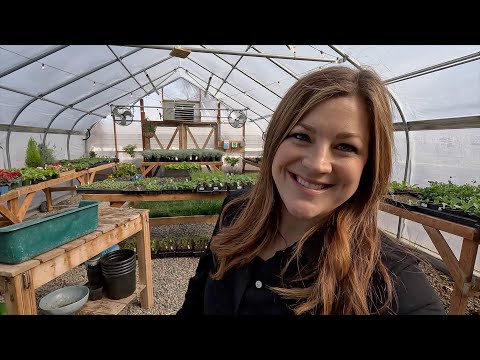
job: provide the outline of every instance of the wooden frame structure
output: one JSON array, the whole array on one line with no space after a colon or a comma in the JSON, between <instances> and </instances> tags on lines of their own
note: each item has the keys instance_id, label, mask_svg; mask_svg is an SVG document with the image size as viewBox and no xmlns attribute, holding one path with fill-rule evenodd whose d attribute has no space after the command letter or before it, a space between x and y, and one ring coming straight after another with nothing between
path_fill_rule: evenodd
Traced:
<instances>
[{"instance_id":1,"label":"wooden frame structure","mask_svg":"<svg viewBox=\"0 0 480 360\"><path fill-rule=\"evenodd\" d=\"M131 236L135 236L139 271L139 284L137 288L139 292L141 305L144 308L150 308L153 304L153 289L151 259L149 217L149 211L142 209L117 209L108 207L99 209L99 220L97 229L91 233L51 250L19 264L12 265L0 263L0 293L4 293L8 314L31 315L37 314L35 290L44 284L79 265L103 251ZM112 313L117 313L128 304L116 302L112 308ZM91 306L93 313L108 313L106 309L95 312L95 306Z\"/></svg>"},{"instance_id":2,"label":"wooden frame structure","mask_svg":"<svg viewBox=\"0 0 480 360\"><path fill-rule=\"evenodd\" d=\"M480 229L466 226L428 215L403 209L383 202L380 207L381 211L407 219L421 224L430 238L448 269L455 284L450 300L449 315L464 314L466 309L468 298L472 296L478 296L480 293L480 285L473 281L473 274L476 257L480 240ZM459 236L463 238L462 246L459 261L456 257L440 231L442 231Z\"/></svg>"},{"instance_id":3,"label":"wooden frame structure","mask_svg":"<svg viewBox=\"0 0 480 360\"><path fill-rule=\"evenodd\" d=\"M76 180L82 185L93 182L97 172L103 170L116 167L117 163L110 163L80 171L67 171L58 178L45 181L32 185L19 187L4 194L0 195L0 214L4 217L0 219L0 226L5 226L22 222L37 191L44 191L46 199L47 209L49 212L53 209L51 193L59 191L71 191L76 189L76 186L54 187L55 186L72 180ZM21 203L20 196L25 196ZM3 205L6 201L7 205Z\"/></svg>"}]
</instances>

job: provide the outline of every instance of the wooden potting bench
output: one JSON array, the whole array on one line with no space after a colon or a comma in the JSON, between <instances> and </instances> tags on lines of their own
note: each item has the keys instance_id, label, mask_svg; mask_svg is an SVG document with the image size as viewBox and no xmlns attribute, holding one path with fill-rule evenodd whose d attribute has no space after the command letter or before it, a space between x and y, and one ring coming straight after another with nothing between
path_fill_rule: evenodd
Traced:
<instances>
[{"instance_id":1,"label":"wooden potting bench","mask_svg":"<svg viewBox=\"0 0 480 360\"><path fill-rule=\"evenodd\" d=\"M53 209L51 193L61 191L71 191L76 189L76 186L57 186L73 180L77 180L82 185L93 182L98 171L116 168L117 163L107 163L99 166L84 170L78 171L71 170L63 173L57 178L41 182L37 184L19 187L0 195L0 226L5 226L22 222L30 206L33 199L38 191L43 191L45 195L47 210L50 211Z\"/></svg>"},{"instance_id":2,"label":"wooden potting bench","mask_svg":"<svg viewBox=\"0 0 480 360\"><path fill-rule=\"evenodd\" d=\"M8 314L37 314L35 290L41 286L79 265L103 251L131 236L135 236L137 253L139 282L138 281L136 293L127 299L90 301L80 310L80 314L117 314L125 307L135 294L139 294L142 308L150 308L153 304L153 291L150 242L149 210L103 207L99 211L98 227L95 231L21 263L13 265L0 263L0 292L4 295Z\"/></svg>"},{"instance_id":3,"label":"wooden potting bench","mask_svg":"<svg viewBox=\"0 0 480 360\"><path fill-rule=\"evenodd\" d=\"M476 257L480 240L480 229L467 226L425 214L404 209L383 202L379 210L421 224L432 241L443 261L447 267L454 282L455 286L450 299L449 314L456 315L465 313L467 302L469 297L480 295L480 284L473 282L473 274ZM463 238L462 246L459 261L444 238L440 231L443 231Z\"/></svg>"}]
</instances>

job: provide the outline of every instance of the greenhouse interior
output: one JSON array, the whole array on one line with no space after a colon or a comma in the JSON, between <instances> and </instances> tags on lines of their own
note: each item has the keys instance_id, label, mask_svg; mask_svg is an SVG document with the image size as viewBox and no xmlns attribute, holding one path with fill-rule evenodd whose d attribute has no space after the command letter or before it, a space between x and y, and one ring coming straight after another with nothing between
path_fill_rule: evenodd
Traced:
<instances>
[{"instance_id":1,"label":"greenhouse interior","mask_svg":"<svg viewBox=\"0 0 480 360\"><path fill-rule=\"evenodd\" d=\"M393 166L389 189L378 211L378 228L433 264L438 291L445 291L445 310L452 314L479 314L480 264L477 249L480 238L480 65L480 45L278 45L0 45L0 223L0 308L3 314L175 314L182 304L189 278L193 276L201 254L212 235L225 196L241 188L253 188L262 165L265 137L276 108L292 85L311 72L335 66L374 69L387 87L393 118ZM91 282L101 261L105 283L99 296ZM115 253L130 250L134 254L123 267L114 267ZM53 305L60 295L69 299L69 305ZM179 274L171 271L172 262L178 262ZM125 253L116 257L126 263ZM182 204L184 212L173 211Z\"/></svg>"}]
</instances>

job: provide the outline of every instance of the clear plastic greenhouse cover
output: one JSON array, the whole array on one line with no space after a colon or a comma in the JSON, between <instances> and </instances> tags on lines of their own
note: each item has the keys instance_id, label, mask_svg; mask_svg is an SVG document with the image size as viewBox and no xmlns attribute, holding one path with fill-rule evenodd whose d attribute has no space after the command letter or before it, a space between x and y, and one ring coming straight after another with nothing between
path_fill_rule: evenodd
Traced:
<instances>
[{"instance_id":1,"label":"clear plastic greenhouse cover","mask_svg":"<svg viewBox=\"0 0 480 360\"><path fill-rule=\"evenodd\" d=\"M395 165L392 180L402 181L406 175L410 183L423 186L432 180L462 184L480 180L480 45L247 45L181 45L192 51L184 58L169 55L174 45L149 45L130 47L107 45L0 45L0 169L23 167L27 140L31 137L54 148L56 158L79 158L93 149L100 155L113 155L115 151L111 106L132 107L134 122L129 126L116 126L118 149L128 144L142 148L140 125L140 98L144 102L146 118L159 121L164 113L163 104L167 101L197 100L200 105L195 111L200 121L215 121L219 112L221 120L220 140L235 139L242 135L242 129L230 127L227 120L230 111L240 109L246 111L245 140L246 154L261 154L263 145L262 136L280 99L297 79L315 69L334 65L371 67L382 76L398 106L394 106L394 123L408 122L411 126L408 143L404 131L395 131ZM406 220L402 235L407 240L436 254L436 250L420 225ZM396 235L398 224L397 216L380 213L380 227ZM213 137L209 138L209 129L197 128L194 134L202 144L207 140L207 147L213 147ZM458 258L462 240L453 235L443 234ZM172 135L171 129L164 128L156 130L160 143L167 143ZM410 164L406 173L407 147ZM476 270L480 270L480 262L477 257ZM178 139L170 145L178 148Z\"/></svg>"}]
</instances>

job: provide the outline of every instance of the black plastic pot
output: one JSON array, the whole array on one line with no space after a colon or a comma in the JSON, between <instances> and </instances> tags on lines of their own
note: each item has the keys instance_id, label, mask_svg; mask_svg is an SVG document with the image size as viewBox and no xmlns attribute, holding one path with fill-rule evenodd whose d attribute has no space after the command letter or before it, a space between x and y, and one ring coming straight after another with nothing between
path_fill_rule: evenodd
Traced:
<instances>
[{"instance_id":1,"label":"black plastic pot","mask_svg":"<svg viewBox=\"0 0 480 360\"><path fill-rule=\"evenodd\" d=\"M104 277L105 288L107 297L114 300L125 298L129 296L134 293L136 286L136 273L135 268L133 270L122 275L109 277L109 276Z\"/></svg>"},{"instance_id":2,"label":"black plastic pot","mask_svg":"<svg viewBox=\"0 0 480 360\"><path fill-rule=\"evenodd\" d=\"M102 270L101 270L104 277L107 276L115 276L123 274L131 271L136 267L136 263L133 263L133 264L116 269L110 269L102 268Z\"/></svg>"},{"instance_id":3,"label":"black plastic pot","mask_svg":"<svg viewBox=\"0 0 480 360\"><path fill-rule=\"evenodd\" d=\"M102 265L102 268L108 268L112 267L116 268L119 266L135 262L135 252L131 249L119 249L121 250L116 250L108 253L102 256L100 260L100 264Z\"/></svg>"},{"instance_id":4,"label":"black plastic pot","mask_svg":"<svg viewBox=\"0 0 480 360\"><path fill-rule=\"evenodd\" d=\"M89 285L89 299L93 301L99 300L102 299L103 295L103 286L100 284L96 285Z\"/></svg>"}]
</instances>

